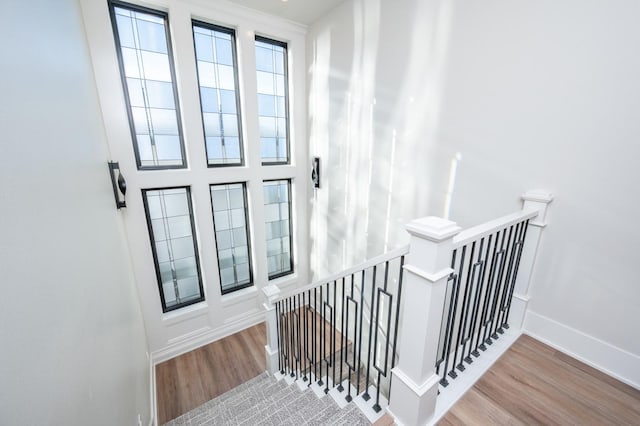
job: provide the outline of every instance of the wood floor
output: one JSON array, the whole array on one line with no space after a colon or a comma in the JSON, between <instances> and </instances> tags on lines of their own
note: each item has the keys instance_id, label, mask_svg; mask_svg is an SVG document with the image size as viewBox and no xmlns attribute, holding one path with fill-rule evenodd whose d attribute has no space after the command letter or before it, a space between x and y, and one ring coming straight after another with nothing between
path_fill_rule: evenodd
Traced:
<instances>
[{"instance_id":1,"label":"wood floor","mask_svg":"<svg viewBox=\"0 0 640 426\"><path fill-rule=\"evenodd\" d=\"M566 355L527 336L522 336L464 396L439 423L443 426L458 425L640 425L640 392ZM265 323L260 324L156 366L158 421L161 425L252 378L266 370L264 348L266 341Z\"/></svg>"},{"instance_id":2,"label":"wood floor","mask_svg":"<svg viewBox=\"0 0 640 426\"><path fill-rule=\"evenodd\" d=\"M454 406L441 421L439 425L612 425L640 425L640 391L618 381L528 336L522 336L466 394Z\"/></svg>"},{"instance_id":3,"label":"wood floor","mask_svg":"<svg viewBox=\"0 0 640 426\"><path fill-rule=\"evenodd\" d=\"M158 413L158 424L161 425L234 388L266 371L266 364L264 348L266 341L266 324L262 323L157 365L156 370L156 378Z\"/></svg>"}]
</instances>

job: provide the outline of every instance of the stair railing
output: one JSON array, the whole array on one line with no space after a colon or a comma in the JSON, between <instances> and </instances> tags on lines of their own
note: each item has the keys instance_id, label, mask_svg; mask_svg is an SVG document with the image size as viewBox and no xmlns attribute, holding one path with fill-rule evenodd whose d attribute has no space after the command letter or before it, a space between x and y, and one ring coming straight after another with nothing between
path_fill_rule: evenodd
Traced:
<instances>
[{"instance_id":1,"label":"stair railing","mask_svg":"<svg viewBox=\"0 0 640 426\"><path fill-rule=\"evenodd\" d=\"M267 300L265 304L268 314L267 367L272 374L279 374L326 393L332 392L348 403L358 396L362 405L369 405L374 412L380 412L386 403L385 395L381 395L381 382L387 380L386 388L390 388L391 370L395 365L402 285L403 260L408 251L408 246L404 246L310 285L291 291L284 295L274 286L269 286L264 289Z\"/></svg>"}]
</instances>

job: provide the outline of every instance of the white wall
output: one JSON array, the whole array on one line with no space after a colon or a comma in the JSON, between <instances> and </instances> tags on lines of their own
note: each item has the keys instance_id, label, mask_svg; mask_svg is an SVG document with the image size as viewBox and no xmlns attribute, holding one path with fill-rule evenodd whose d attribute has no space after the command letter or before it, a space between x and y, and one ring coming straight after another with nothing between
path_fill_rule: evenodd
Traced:
<instances>
[{"instance_id":1,"label":"white wall","mask_svg":"<svg viewBox=\"0 0 640 426\"><path fill-rule=\"evenodd\" d=\"M2 279L0 309L0 424L19 425L136 425L139 412L145 425L149 418L150 394L146 339L136 293L126 255L122 227L115 207L107 169L106 143L78 3L74 1L16 1L4 2L0 19L0 31L3 41L0 54L0 162L0 268Z\"/></svg>"},{"instance_id":2,"label":"white wall","mask_svg":"<svg viewBox=\"0 0 640 426\"><path fill-rule=\"evenodd\" d=\"M322 275L383 251L407 240L402 225L412 218L427 215L447 215L465 227L520 209L519 194L539 187L556 193L532 283L531 311L628 353L636 374L640 374L640 336L636 318L640 303L640 289L636 264L640 250L640 203L637 198L640 170L635 164L640 155L640 82L640 27L636 26L640 5L635 1L589 2L518 1L492 0L486 2L387 0L350 0L311 27L308 40L311 152L319 154L324 162L325 187L317 192L312 217L315 275ZM374 167L370 184L367 175L371 156ZM588 348L578 356L589 360ZM544 337L561 346L550 334Z\"/></svg>"}]
</instances>

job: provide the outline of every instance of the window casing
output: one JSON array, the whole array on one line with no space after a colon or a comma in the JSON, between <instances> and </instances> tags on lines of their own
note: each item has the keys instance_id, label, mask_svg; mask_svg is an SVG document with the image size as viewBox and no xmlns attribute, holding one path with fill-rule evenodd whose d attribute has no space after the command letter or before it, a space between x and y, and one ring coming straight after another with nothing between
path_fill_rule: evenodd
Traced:
<instances>
[{"instance_id":1,"label":"window casing","mask_svg":"<svg viewBox=\"0 0 640 426\"><path fill-rule=\"evenodd\" d=\"M110 1L109 6L121 76L137 167L141 170L183 168L187 166L178 98L172 49L167 14L162 12L117 1Z\"/></svg>"}]
</instances>

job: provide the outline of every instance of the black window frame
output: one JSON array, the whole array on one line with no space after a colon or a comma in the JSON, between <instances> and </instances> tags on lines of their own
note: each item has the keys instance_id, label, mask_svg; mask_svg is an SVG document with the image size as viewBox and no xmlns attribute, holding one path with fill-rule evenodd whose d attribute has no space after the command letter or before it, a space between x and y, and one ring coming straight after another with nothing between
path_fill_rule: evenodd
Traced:
<instances>
[{"instance_id":1,"label":"black window frame","mask_svg":"<svg viewBox=\"0 0 640 426\"><path fill-rule=\"evenodd\" d=\"M235 182L229 182L209 184L209 189L213 228L217 262L218 264L218 273L221 295L229 294L255 285L254 281L253 268L251 245L251 237L249 217L249 210L247 184L249 182L240 181ZM213 201L212 187L222 185L233 185L238 184L242 185L243 191L245 218L245 222L247 237L248 263L249 267L249 282L229 289L223 289L222 282L218 244Z\"/></svg>"},{"instance_id":2,"label":"black window frame","mask_svg":"<svg viewBox=\"0 0 640 426\"><path fill-rule=\"evenodd\" d=\"M283 70L284 74L285 102L286 136L287 151L286 149L287 161L262 161L262 154L261 157L261 165L264 166L291 165L291 142L290 137L291 131L289 105L289 77L288 54L288 44L285 42L255 34L255 41L257 41L282 47L284 51L283 59L284 58ZM258 117L260 116L258 112Z\"/></svg>"},{"instance_id":3,"label":"black window frame","mask_svg":"<svg viewBox=\"0 0 640 426\"><path fill-rule=\"evenodd\" d=\"M108 0L110 18L115 41L115 46L124 96L136 163L138 170L154 170L185 169L188 167L184 137L183 133L180 104L178 93L173 50L172 48L168 13L147 7L135 5L117 0ZM122 55L120 39L117 25L115 8L117 7L152 15L164 19L166 40L167 46L167 55L169 59L169 65L172 81L173 92L175 103L175 107L182 160L182 165L173 165L143 166L141 162L129 93L124 66L124 61Z\"/></svg>"},{"instance_id":4,"label":"black window frame","mask_svg":"<svg viewBox=\"0 0 640 426\"><path fill-rule=\"evenodd\" d=\"M289 251L290 259L290 271L281 272L274 274L269 274L267 266L268 279L269 281L275 279L294 274L295 270L294 267L293 224L293 210L292 187L293 183L291 178L281 178L277 179L271 179L263 180L263 192L264 190L264 183L270 182L287 181L289 213L289 231L290 253ZM265 251L265 255L268 262L268 256Z\"/></svg>"},{"instance_id":5,"label":"black window frame","mask_svg":"<svg viewBox=\"0 0 640 426\"><path fill-rule=\"evenodd\" d=\"M169 312L202 302L206 300L203 283L197 237L195 226L195 220L193 212L193 204L191 194L191 186L178 186L151 188L146 188L141 190L150 242L153 256L154 264L163 313ZM186 189L189 212L196 264L198 276L200 293L201 297L197 299L167 307L162 286L162 282L159 264L157 255L153 230L146 193L150 191L172 190L173 189Z\"/></svg>"},{"instance_id":6,"label":"black window frame","mask_svg":"<svg viewBox=\"0 0 640 426\"><path fill-rule=\"evenodd\" d=\"M195 36L194 27L198 26L202 28L225 33L231 35L232 53L236 99L236 104L238 127L238 134L240 154L240 162L228 164L210 164L209 159L206 141L206 135L204 121L204 112L202 108L202 100L200 80L198 71L196 69L196 76L198 87L198 92L202 122L205 149L207 168L236 167L241 167L245 166L244 140L243 134L241 100L239 78L239 71L237 59L237 42L235 29L218 25L195 19L191 19L191 24L195 58L197 68L197 55L195 43Z\"/></svg>"}]
</instances>

